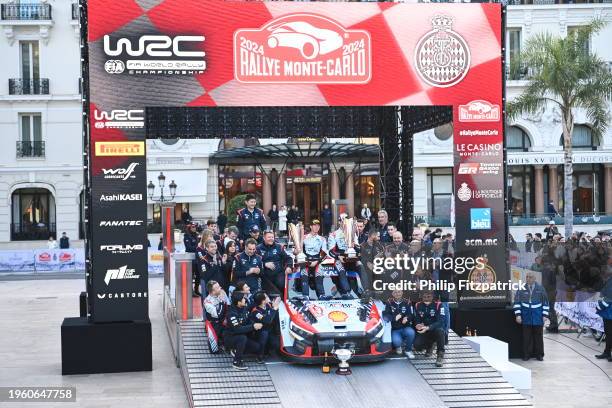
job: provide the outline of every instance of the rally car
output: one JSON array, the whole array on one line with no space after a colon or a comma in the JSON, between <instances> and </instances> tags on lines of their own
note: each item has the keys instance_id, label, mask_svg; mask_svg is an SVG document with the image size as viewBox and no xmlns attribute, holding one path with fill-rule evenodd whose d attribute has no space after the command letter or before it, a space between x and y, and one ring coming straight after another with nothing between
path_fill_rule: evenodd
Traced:
<instances>
[{"instance_id":1,"label":"rally car","mask_svg":"<svg viewBox=\"0 0 612 408\"><path fill-rule=\"evenodd\" d=\"M369 299L360 299L353 293L349 299L337 293L331 276L325 277L325 288L329 295L319 300L311 289L311 296L305 296L297 289L301 287L296 280L301 279L301 273L299 271L286 275L285 298L279 309L279 318L281 341L281 355L290 361L311 364L323 363L326 355L332 360L334 351L347 348L352 354L351 362L365 362L383 360L391 350L391 339L382 316L382 304Z\"/></svg>"}]
</instances>

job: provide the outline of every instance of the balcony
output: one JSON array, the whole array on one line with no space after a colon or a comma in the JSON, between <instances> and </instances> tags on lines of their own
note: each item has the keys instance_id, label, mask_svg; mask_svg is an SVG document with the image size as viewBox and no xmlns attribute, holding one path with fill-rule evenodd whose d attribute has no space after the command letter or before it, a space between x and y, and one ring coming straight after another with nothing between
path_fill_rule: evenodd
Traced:
<instances>
[{"instance_id":1,"label":"balcony","mask_svg":"<svg viewBox=\"0 0 612 408\"><path fill-rule=\"evenodd\" d=\"M509 226L546 226L552 219L558 226L564 224L564 218L560 216L552 216L549 214L531 214L527 215L517 214L512 214L509 218ZM574 213L573 222L574 225L585 225L612 224L612 214L602 213L595 213L591 212L589 213Z\"/></svg>"},{"instance_id":2,"label":"balcony","mask_svg":"<svg viewBox=\"0 0 612 408\"><path fill-rule=\"evenodd\" d=\"M16 154L17 158L45 158L45 141L16 141Z\"/></svg>"},{"instance_id":3,"label":"balcony","mask_svg":"<svg viewBox=\"0 0 612 408\"><path fill-rule=\"evenodd\" d=\"M10 78L9 81L9 95L49 95L49 79L47 78L32 79Z\"/></svg>"},{"instance_id":4,"label":"balcony","mask_svg":"<svg viewBox=\"0 0 612 408\"><path fill-rule=\"evenodd\" d=\"M51 4L1 4L1 20L33 21L52 20Z\"/></svg>"},{"instance_id":5,"label":"balcony","mask_svg":"<svg viewBox=\"0 0 612 408\"><path fill-rule=\"evenodd\" d=\"M43 222L33 223L11 223L11 241L40 240L47 240L50 235L56 236L56 223L47 223Z\"/></svg>"},{"instance_id":6,"label":"balcony","mask_svg":"<svg viewBox=\"0 0 612 408\"><path fill-rule=\"evenodd\" d=\"M15 27L38 27L40 39L46 44L49 38L49 28L53 25L52 16L52 8L50 4L45 3L43 4L0 4L0 26L10 45L12 45L15 39Z\"/></svg>"}]
</instances>

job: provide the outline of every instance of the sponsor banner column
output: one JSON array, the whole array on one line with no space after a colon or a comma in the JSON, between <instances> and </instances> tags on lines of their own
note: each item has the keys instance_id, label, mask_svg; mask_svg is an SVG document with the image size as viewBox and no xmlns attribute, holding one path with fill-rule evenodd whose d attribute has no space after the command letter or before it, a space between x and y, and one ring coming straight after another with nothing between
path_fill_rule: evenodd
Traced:
<instances>
[{"instance_id":1,"label":"sponsor banner column","mask_svg":"<svg viewBox=\"0 0 612 408\"><path fill-rule=\"evenodd\" d=\"M505 230L503 160L503 127L501 103L475 99L456 106L454 114L455 133L454 138L455 206L456 216L456 256L479 258L481 262L458 278L478 283L506 282L509 278L506 261ZM477 307L489 307L493 305L504 305L507 301L508 291L482 290L464 290L459 293L461 305Z\"/></svg>"},{"instance_id":2,"label":"sponsor banner column","mask_svg":"<svg viewBox=\"0 0 612 408\"><path fill-rule=\"evenodd\" d=\"M142 320L148 318L148 253L146 233L146 162L144 138L128 140L105 140L111 132L118 132L117 127L132 126L123 122L141 118L141 111L132 111L117 118L117 110L102 116L98 111L92 118L92 199L92 228L93 284L93 291L91 295L92 319L97 322ZM137 127L141 127L141 121L137 120ZM109 116L114 116L114 120L109 120Z\"/></svg>"}]
</instances>

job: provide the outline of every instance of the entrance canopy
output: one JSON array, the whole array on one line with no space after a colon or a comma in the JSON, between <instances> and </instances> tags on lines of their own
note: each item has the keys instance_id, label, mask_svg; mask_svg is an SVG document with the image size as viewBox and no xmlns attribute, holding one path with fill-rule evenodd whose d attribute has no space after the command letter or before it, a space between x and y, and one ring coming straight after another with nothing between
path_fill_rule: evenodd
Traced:
<instances>
[{"instance_id":1,"label":"entrance canopy","mask_svg":"<svg viewBox=\"0 0 612 408\"><path fill-rule=\"evenodd\" d=\"M272 144L253 146L235 148L219 151L213 154L210 158L210 162L220 164L226 163L230 161L240 161L241 164L257 164L275 162L275 163L288 161L295 162L299 162L303 159L309 163L313 163L322 160L326 161L339 159L366 162L377 162L379 158L379 145L344 143L315 142L313 143L302 143Z\"/></svg>"}]
</instances>

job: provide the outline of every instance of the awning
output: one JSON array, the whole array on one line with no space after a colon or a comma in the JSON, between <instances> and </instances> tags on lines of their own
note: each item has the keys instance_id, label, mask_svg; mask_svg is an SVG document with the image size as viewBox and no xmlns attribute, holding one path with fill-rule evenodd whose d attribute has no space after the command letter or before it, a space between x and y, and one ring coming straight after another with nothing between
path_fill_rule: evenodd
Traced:
<instances>
[{"instance_id":1,"label":"awning","mask_svg":"<svg viewBox=\"0 0 612 408\"><path fill-rule=\"evenodd\" d=\"M219 151L210 156L210 163L228 163L234 160L242 163L249 162L255 163L295 161L318 161L322 159L335 160L339 159L366 162L374 162L379 160L379 145L375 144L333 143L322 142L324 143L274 144L252 146L228 149Z\"/></svg>"}]
</instances>

